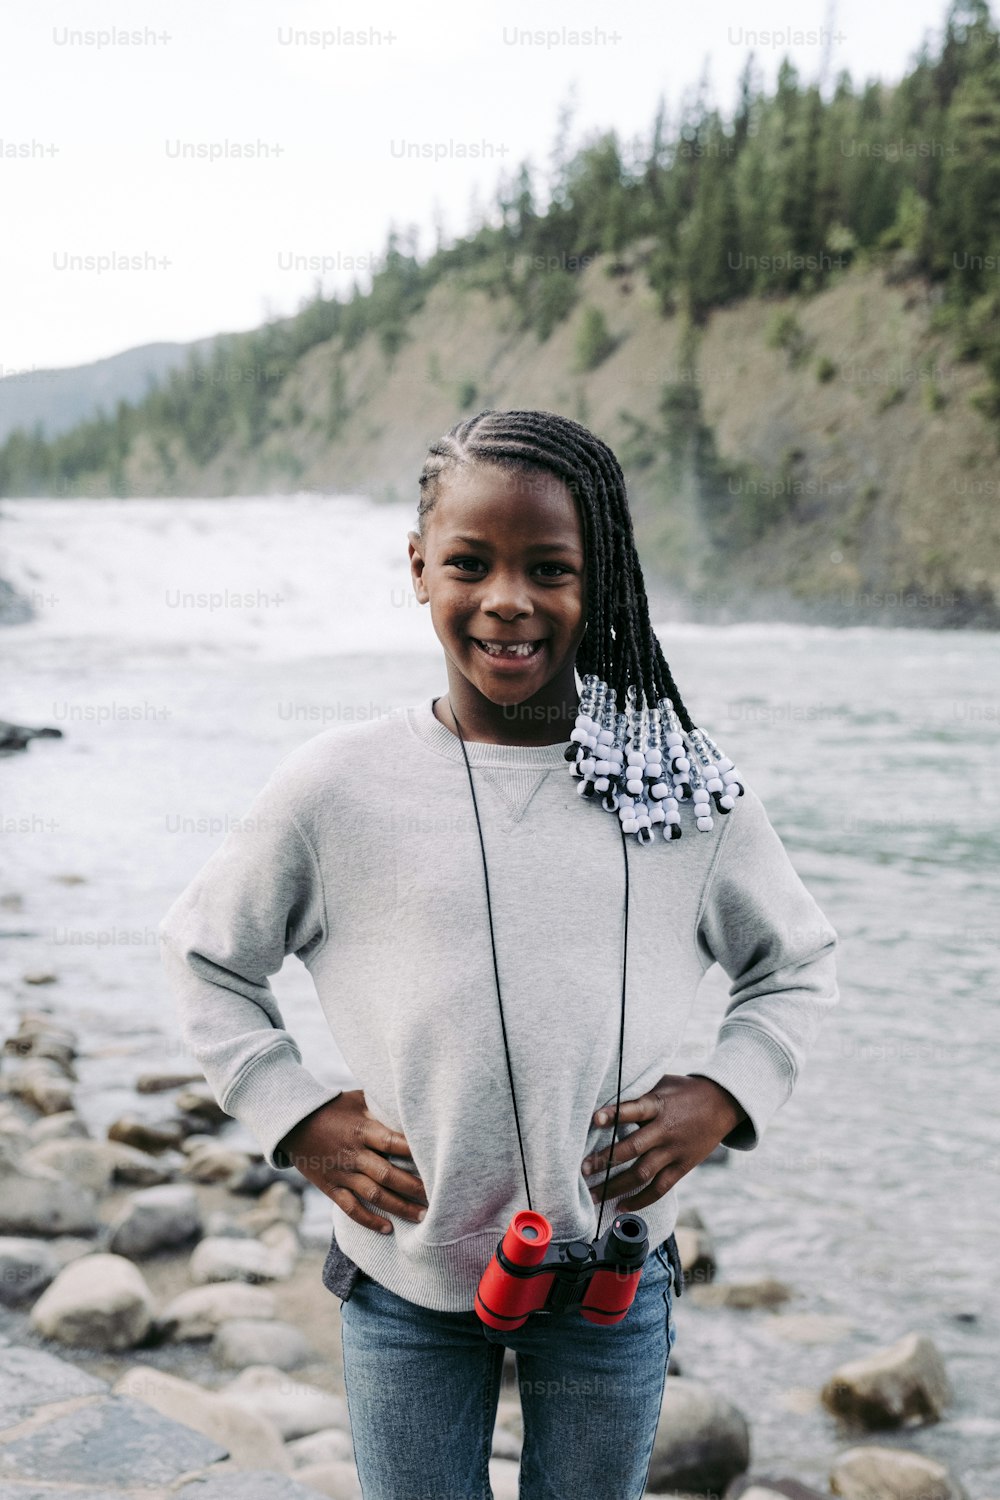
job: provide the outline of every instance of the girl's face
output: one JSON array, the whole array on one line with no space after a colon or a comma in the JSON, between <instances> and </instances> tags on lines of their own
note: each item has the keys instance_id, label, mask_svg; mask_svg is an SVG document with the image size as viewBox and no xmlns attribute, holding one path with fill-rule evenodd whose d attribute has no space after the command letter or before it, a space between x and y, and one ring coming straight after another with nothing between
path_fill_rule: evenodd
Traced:
<instances>
[{"instance_id":1,"label":"girl's face","mask_svg":"<svg viewBox=\"0 0 1000 1500\"><path fill-rule=\"evenodd\" d=\"M585 629L585 570L582 525L576 503L564 482L544 471L519 472L484 463L459 465L439 479L438 499L426 520L423 540L416 531L409 533L411 571L417 599L430 604L433 626L447 657L451 684L461 688L455 673L494 705L517 704L541 694L575 700L574 659Z\"/></svg>"}]
</instances>

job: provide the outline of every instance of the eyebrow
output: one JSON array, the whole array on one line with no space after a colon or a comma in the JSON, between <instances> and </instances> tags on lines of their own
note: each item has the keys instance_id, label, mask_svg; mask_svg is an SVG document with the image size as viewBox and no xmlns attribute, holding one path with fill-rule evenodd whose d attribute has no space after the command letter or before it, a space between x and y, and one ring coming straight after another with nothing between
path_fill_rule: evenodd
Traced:
<instances>
[{"instance_id":1,"label":"eyebrow","mask_svg":"<svg viewBox=\"0 0 1000 1500\"><path fill-rule=\"evenodd\" d=\"M575 543L562 541L548 541L530 545L526 550L529 552L560 551L577 553L579 549ZM485 539L469 536L454 536L449 545L460 543L477 547L488 549L493 545Z\"/></svg>"}]
</instances>

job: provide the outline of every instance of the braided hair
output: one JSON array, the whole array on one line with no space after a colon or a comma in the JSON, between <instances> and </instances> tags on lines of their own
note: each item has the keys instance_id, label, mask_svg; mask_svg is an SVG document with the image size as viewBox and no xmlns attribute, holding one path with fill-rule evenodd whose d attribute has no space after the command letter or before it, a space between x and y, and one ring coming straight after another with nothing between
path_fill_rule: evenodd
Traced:
<instances>
[{"instance_id":1,"label":"braided hair","mask_svg":"<svg viewBox=\"0 0 1000 1500\"><path fill-rule=\"evenodd\" d=\"M651 622L622 470L612 450L581 423L545 410L485 410L459 423L430 445L419 479L418 533L424 536L424 520L438 499L440 477L459 464L481 462L512 470L547 472L562 481L576 500L582 521L587 578L587 630L578 649L575 666L582 677L593 672L615 690L620 704L624 702L629 685L634 685L638 699L652 705L666 696L686 732L695 727L678 691Z\"/></svg>"}]
</instances>

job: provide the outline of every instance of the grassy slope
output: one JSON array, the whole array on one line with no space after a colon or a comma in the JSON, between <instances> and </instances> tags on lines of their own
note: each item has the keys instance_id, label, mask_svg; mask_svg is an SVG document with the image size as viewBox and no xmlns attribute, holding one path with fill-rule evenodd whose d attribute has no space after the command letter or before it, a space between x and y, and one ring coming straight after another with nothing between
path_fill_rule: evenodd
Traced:
<instances>
[{"instance_id":1,"label":"grassy slope","mask_svg":"<svg viewBox=\"0 0 1000 1500\"><path fill-rule=\"evenodd\" d=\"M708 615L768 613L852 620L881 617L892 623L1000 623L986 596L1000 597L1000 529L993 523L998 445L993 430L968 401L983 379L975 365L955 362L945 338L930 331L932 293L919 281L887 286L881 272L857 270L811 300L785 304L755 299L715 312L700 334L697 359L703 410L723 461L748 463L759 481L791 480L797 492L764 538L720 556L710 554L695 477L673 471L664 454L642 468L625 463L642 556L664 590L682 587ZM314 489L413 500L426 444L459 419L459 390L469 381L477 391L468 413L486 406L548 408L578 418L623 452L629 432L623 412L660 431L658 404L664 384L685 379L681 318L661 318L641 273L608 276L606 259L582 273L580 302L544 345L516 329L510 306L479 291L439 282L409 326L410 339L390 362L370 334L342 360L349 414L334 440L326 432L335 355L330 343L311 349L283 385L276 407L284 423L252 454L226 448L203 470L176 452L177 472L165 483L159 461L140 445L127 469L131 493L228 494ZM600 306L619 345L596 370L573 374L575 339L584 303ZM769 343L768 332L782 306L794 310L807 340L802 361ZM908 589L944 597L941 607L882 610L870 595ZM837 368L825 382L817 378L817 362L825 357ZM920 370L932 368L936 403Z\"/></svg>"}]
</instances>

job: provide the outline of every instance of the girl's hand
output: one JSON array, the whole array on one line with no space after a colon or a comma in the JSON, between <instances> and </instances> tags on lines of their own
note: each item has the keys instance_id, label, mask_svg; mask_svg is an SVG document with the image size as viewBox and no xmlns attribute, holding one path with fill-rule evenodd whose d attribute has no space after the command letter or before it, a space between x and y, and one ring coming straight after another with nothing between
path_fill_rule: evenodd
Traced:
<instances>
[{"instance_id":1,"label":"girl's hand","mask_svg":"<svg viewBox=\"0 0 1000 1500\"><path fill-rule=\"evenodd\" d=\"M415 1223L423 1218L428 1202L420 1176L389 1163L387 1155L410 1157L406 1136L385 1126L368 1111L362 1089L344 1092L304 1118L279 1143L297 1169L356 1222L384 1233L393 1230L392 1221L370 1211L358 1201L363 1198Z\"/></svg>"},{"instance_id":2,"label":"girl's hand","mask_svg":"<svg viewBox=\"0 0 1000 1500\"><path fill-rule=\"evenodd\" d=\"M636 1196L616 1202L615 1210L632 1212L655 1203L720 1143L747 1115L732 1095L712 1080L698 1075L665 1075L650 1092L632 1101L621 1100L618 1125L640 1122L640 1128L617 1141L610 1156L612 1166L634 1160L634 1167L608 1179L608 1196L635 1188ZM609 1154L607 1146L583 1162L584 1176L601 1173L601 1181L590 1189L593 1202L599 1203ZM614 1125L615 1109L611 1104L594 1115L594 1124Z\"/></svg>"}]
</instances>

